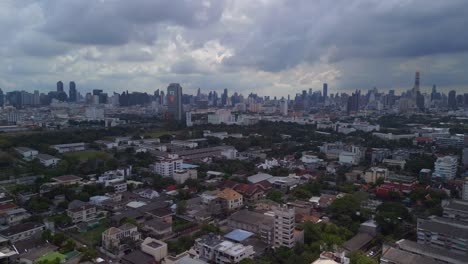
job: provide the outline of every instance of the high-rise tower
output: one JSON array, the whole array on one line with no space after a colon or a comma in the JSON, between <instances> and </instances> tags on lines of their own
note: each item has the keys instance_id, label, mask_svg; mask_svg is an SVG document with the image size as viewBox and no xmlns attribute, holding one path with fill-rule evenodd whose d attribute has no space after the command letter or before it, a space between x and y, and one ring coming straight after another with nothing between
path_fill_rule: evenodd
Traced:
<instances>
[{"instance_id":1,"label":"high-rise tower","mask_svg":"<svg viewBox=\"0 0 468 264\"><path fill-rule=\"evenodd\" d=\"M172 83L168 86L167 91L168 111L171 115L173 119L178 121L182 120L182 111L183 113L182 104L182 87L177 83Z\"/></svg>"},{"instance_id":2,"label":"high-rise tower","mask_svg":"<svg viewBox=\"0 0 468 264\"><path fill-rule=\"evenodd\" d=\"M323 83L323 98L326 99L328 95L328 85L327 83Z\"/></svg>"},{"instance_id":3,"label":"high-rise tower","mask_svg":"<svg viewBox=\"0 0 468 264\"><path fill-rule=\"evenodd\" d=\"M57 92L64 92L63 82L62 81L58 81L57 84Z\"/></svg>"},{"instance_id":4,"label":"high-rise tower","mask_svg":"<svg viewBox=\"0 0 468 264\"><path fill-rule=\"evenodd\" d=\"M416 95L420 90L420 73L418 70L415 74L415 81L413 89L413 94Z\"/></svg>"},{"instance_id":5,"label":"high-rise tower","mask_svg":"<svg viewBox=\"0 0 468 264\"><path fill-rule=\"evenodd\" d=\"M77 100L77 96L76 85L74 81L71 81L69 84L69 101L72 102L76 102Z\"/></svg>"}]
</instances>

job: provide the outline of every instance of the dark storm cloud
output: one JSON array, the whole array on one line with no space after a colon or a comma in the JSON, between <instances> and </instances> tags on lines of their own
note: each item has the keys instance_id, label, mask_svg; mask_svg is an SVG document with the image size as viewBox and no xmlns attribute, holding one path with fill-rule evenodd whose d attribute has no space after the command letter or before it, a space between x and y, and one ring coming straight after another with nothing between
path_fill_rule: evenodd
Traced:
<instances>
[{"instance_id":1,"label":"dark storm cloud","mask_svg":"<svg viewBox=\"0 0 468 264\"><path fill-rule=\"evenodd\" d=\"M131 41L136 41L151 44L157 37L157 23L165 23L187 27L200 27L217 21L222 13L223 1L183 1L125 0L105 1L83 0L71 0L67 1L55 1L47 2L44 7L44 14L46 22L42 30L52 37L62 41L81 44L123 45Z\"/></svg>"},{"instance_id":2,"label":"dark storm cloud","mask_svg":"<svg viewBox=\"0 0 468 264\"><path fill-rule=\"evenodd\" d=\"M462 52L468 50L468 39L463 25L468 24L468 6L467 1L453 1L404 1L286 1L267 7L257 25L253 35L251 33L235 56L225 62L229 65L250 65L262 70L273 71L279 71L290 68L302 62L314 63L332 47L335 53L328 58L331 63L353 58L398 57L410 57L446 53Z\"/></svg>"}]
</instances>

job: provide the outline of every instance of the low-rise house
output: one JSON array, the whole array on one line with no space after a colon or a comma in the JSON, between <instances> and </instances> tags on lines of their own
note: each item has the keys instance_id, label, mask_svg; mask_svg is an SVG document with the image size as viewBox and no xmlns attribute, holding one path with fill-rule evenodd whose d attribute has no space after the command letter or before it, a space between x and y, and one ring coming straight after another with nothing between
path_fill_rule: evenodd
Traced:
<instances>
[{"instance_id":1,"label":"low-rise house","mask_svg":"<svg viewBox=\"0 0 468 264\"><path fill-rule=\"evenodd\" d=\"M82 181L82 178L74 175L62 175L64 176L60 176L52 178L56 183L63 185L71 185L79 183Z\"/></svg>"},{"instance_id":2,"label":"low-rise house","mask_svg":"<svg viewBox=\"0 0 468 264\"><path fill-rule=\"evenodd\" d=\"M4 217L5 221L5 223L11 226L19 224L23 220L28 218L32 215L28 213L26 209L22 208L16 208L7 211L4 213L3 213L2 217Z\"/></svg>"},{"instance_id":3,"label":"low-rise house","mask_svg":"<svg viewBox=\"0 0 468 264\"><path fill-rule=\"evenodd\" d=\"M150 189L145 189L138 192L137 192L140 197L148 199L154 199L159 197L160 196L158 192L154 190Z\"/></svg>"},{"instance_id":4,"label":"low-rise house","mask_svg":"<svg viewBox=\"0 0 468 264\"><path fill-rule=\"evenodd\" d=\"M117 148L119 144L117 143L119 142L104 140L98 140L94 142L102 146L103 146L107 149Z\"/></svg>"},{"instance_id":5,"label":"low-rise house","mask_svg":"<svg viewBox=\"0 0 468 264\"><path fill-rule=\"evenodd\" d=\"M168 208L156 208L156 209L148 211L146 211L146 213L154 218L166 223L172 223L172 217L174 214L174 212Z\"/></svg>"},{"instance_id":6,"label":"low-rise house","mask_svg":"<svg viewBox=\"0 0 468 264\"><path fill-rule=\"evenodd\" d=\"M31 160L39 154L40 153L36 150L30 148L24 147L19 147L15 148L15 151L23 157L23 159L27 160Z\"/></svg>"},{"instance_id":7,"label":"low-rise house","mask_svg":"<svg viewBox=\"0 0 468 264\"><path fill-rule=\"evenodd\" d=\"M171 234L172 232L172 225L173 224L162 221L156 218L148 221L145 221L143 225L143 230L150 232L151 232L151 234L158 238L163 238Z\"/></svg>"},{"instance_id":8,"label":"low-rise house","mask_svg":"<svg viewBox=\"0 0 468 264\"><path fill-rule=\"evenodd\" d=\"M232 189L228 188L225 188L224 190L218 193L218 197L225 201L227 211L228 210L234 210L242 207L243 205L243 196L237 192Z\"/></svg>"},{"instance_id":9,"label":"low-rise house","mask_svg":"<svg viewBox=\"0 0 468 264\"><path fill-rule=\"evenodd\" d=\"M120 180L112 180L105 183L109 186L113 188L115 193L119 193L126 192L127 190L127 182Z\"/></svg>"},{"instance_id":10,"label":"low-rise house","mask_svg":"<svg viewBox=\"0 0 468 264\"><path fill-rule=\"evenodd\" d=\"M35 157L40 161L40 163L47 167L52 166L57 166L61 159L58 158L47 154L39 154Z\"/></svg>"},{"instance_id":11,"label":"low-rise house","mask_svg":"<svg viewBox=\"0 0 468 264\"><path fill-rule=\"evenodd\" d=\"M52 145L51 147L55 149L60 153L75 152L80 151L84 151L86 148L86 144L82 142L78 143L74 143L64 144Z\"/></svg>"},{"instance_id":12,"label":"low-rise house","mask_svg":"<svg viewBox=\"0 0 468 264\"><path fill-rule=\"evenodd\" d=\"M272 189L272 185L267 181L266 180L253 184L249 184L241 183L230 181L225 182L224 186L225 188L229 188L234 190L242 195L245 201L250 202L255 202L262 198L266 195L266 193Z\"/></svg>"},{"instance_id":13,"label":"low-rise house","mask_svg":"<svg viewBox=\"0 0 468 264\"><path fill-rule=\"evenodd\" d=\"M22 223L8 228L3 230L0 230L0 236L10 240L11 242L15 242L27 239L32 237L36 235L40 235L45 228L45 225L41 223L31 222L27 222L29 223Z\"/></svg>"},{"instance_id":14,"label":"low-rise house","mask_svg":"<svg viewBox=\"0 0 468 264\"><path fill-rule=\"evenodd\" d=\"M128 248L128 245L125 245L125 240L127 239L131 241L137 241L141 239L141 235L138 231L137 227L134 225L128 223L123 225L118 228L112 227L106 230L102 234L102 247L106 250L115 254L120 255L124 250Z\"/></svg>"}]
</instances>

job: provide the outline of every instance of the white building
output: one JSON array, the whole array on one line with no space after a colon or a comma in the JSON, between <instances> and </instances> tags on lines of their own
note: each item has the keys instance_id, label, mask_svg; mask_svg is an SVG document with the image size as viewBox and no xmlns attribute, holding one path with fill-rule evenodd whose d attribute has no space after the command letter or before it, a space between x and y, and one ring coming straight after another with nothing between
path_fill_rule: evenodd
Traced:
<instances>
[{"instance_id":1,"label":"white building","mask_svg":"<svg viewBox=\"0 0 468 264\"><path fill-rule=\"evenodd\" d=\"M278 207L273 210L275 219L274 228L275 235L274 236L274 243L276 248L283 246L290 248L294 247L295 243L295 238L294 234L295 226L295 208L290 208L285 205L284 206Z\"/></svg>"},{"instance_id":2,"label":"white building","mask_svg":"<svg viewBox=\"0 0 468 264\"><path fill-rule=\"evenodd\" d=\"M172 178L179 184L183 184L186 180L191 179L197 179L197 170L195 169L185 169L183 170L176 170L173 175Z\"/></svg>"},{"instance_id":3,"label":"white building","mask_svg":"<svg viewBox=\"0 0 468 264\"><path fill-rule=\"evenodd\" d=\"M85 115L87 120L89 121L98 120L103 120L104 118L104 110L103 108L91 107L87 107L85 111Z\"/></svg>"},{"instance_id":4,"label":"white building","mask_svg":"<svg viewBox=\"0 0 468 264\"><path fill-rule=\"evenodd\" d=\"M32 159L40 153L36 150L30 148L24 147L18 147L14 149L17 150L15 151L24 157L22 158L28 160Z\"/></svg>"},{"instance_id":5,"label":"white building","mask_svg":"<svg viewBox=\"0 0 468 264\"><path fill-rule=\"evenodd\" d=\"M438 178L440 178L444 180L447 180L455 178L457 171L458 161L457 157L453 156L445 156L443 157L439 157L434 164L435 169L434 170L433 177Z\"/></svg>"},{"instance_id":6,"label":"white building","mask_svg":"<svg viewBox=\"0 0 468 264\"><path fill-rule=\"evenodd\" d=\"M245 246L241 244L228 241L223 239L219 236L209 234L195 240L193 248L200 258L207 260L211 263L221 264L234 263L238 263L242 260L246 258L252 258L255 253L252 245Z\"/></svg>"},{"instance_id":7,"label":"white building","mask_svg":"<svg viewBox=\"0 0 468 264\"><path fill-rule=\"evenodd\" d=\"M86 144L82 142L78 143L74 143L64 144L52 145L52 148L56 149L59 153L75 152L80 151L84 151L86 148Z\"/></svg>"},{"instance_id":8,"label":"white building","mask_svg":"<svg viewBox=\"0 0 468 264\"><path fill-rule=\"evenodd\" d=\"M157 162L153 165L153 168L154 172L164 177L173 177L175 171L180 170L183 162L183 159L175 158L171 159L164 159Z\"/></svg>"},{"instance_id":9,"label":"white building","mask_svg":"<svg viewBox=\"0 0 468 264\"><path fill-rule=\"evenodd\" d=\"M56 166L60 161L60 159L50 155L46 154L40 154L35 157L42 163L40 164L42 164L47 167L52 166Z\"/></svg>"},{"instance_id":10,"label":"white building","mask_svg":"<svg viewBox=\"0 0 468 264\"><path fill-rule=\"evenodd\" d=\"M171 145L182 147L186 148L193 149L199 146L197 142L188 141L178 140L172 140L171 143Z\"/></svg>"},{"instance_id":11,"label":"white building","mask_svg":"<svg viewBox=\"0 0 468 264\"><path fill-rule=\"evenodd\" d=\"M280 110L280 114L283 116L287 116L288 114L288 104L287 99L286 101L283 97L280 101L279 110Z\"/></svg>"},{"instance_id":12,"label":"white building","mask_svg":"<svg viewBox=\"0 0 468 264\"><path fill-rule=\"evenodd\" d=\"M379 178L383 178L384 180L389 174L389 170L386 168L371 167L368 171L365 172L364 178L367 184L368 183L376 183Z\"/></svg>"}]
</instances>

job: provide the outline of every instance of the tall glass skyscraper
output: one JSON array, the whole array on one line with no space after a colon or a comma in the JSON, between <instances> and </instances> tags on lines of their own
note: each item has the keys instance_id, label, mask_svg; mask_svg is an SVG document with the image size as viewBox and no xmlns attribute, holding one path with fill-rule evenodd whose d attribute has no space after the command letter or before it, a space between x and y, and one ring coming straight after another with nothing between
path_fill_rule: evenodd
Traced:
<instances>
[{"instance_id":1,"label":"tall glass skyscraper","mask_svg":"<svg viewBox=\"0 0 468 264\"><path fill-rule=\"evenodd\" d=\"M179 121L183 120L182 119L182 111L183 113L182 104L182 87L177 83L172 83L168 86L167 91L167 97L168 111L173 119Z\"/></svg>"}]
</instances>

